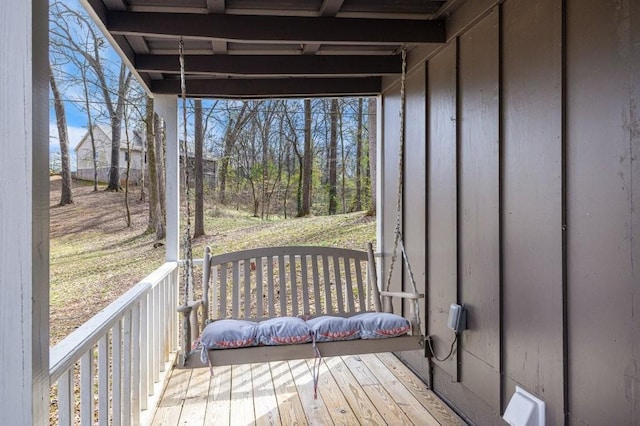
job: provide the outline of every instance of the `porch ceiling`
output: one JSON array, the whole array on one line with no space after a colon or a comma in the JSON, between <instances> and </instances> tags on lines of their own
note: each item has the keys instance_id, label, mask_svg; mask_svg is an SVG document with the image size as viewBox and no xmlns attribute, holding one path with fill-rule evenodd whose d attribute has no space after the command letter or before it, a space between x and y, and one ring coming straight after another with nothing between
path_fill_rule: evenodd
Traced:
<instances>
[{"instance_id":1,"label":"porch ceiling","mask_svg":"<svg viewBox=\"0 0 640 426\"><path fill-rule=\"evenodd\" d=\"M161 94L180 94L178 49L179 41L183 37L185 52L186 91L192 97L248 98L367 95L380 94L382 76L401 73L400 52L403 46L410 48L422 44L445 42L445 22L438 18L447 6L447 1L384 0L82 0L83 4L150 92Z\"/></svg>"}]
</instances>

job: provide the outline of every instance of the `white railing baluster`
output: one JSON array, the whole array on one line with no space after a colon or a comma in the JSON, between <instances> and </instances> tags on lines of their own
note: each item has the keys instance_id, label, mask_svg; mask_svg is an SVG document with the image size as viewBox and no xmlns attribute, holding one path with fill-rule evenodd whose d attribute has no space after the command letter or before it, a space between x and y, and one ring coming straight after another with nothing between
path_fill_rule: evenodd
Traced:
<instances>
[{"instance_id":1,"label":"white railing baluster","mask_svg":"<svg viewBox=\"0 0 640 426\"><path fill-rule=\"evenodd\" d=\"M125 315L123 321L123 354L122 381L123 379L122 388L122 424L125 426L131 426L131 415L132 405L131 401L132 397L131 388L132 388L131 384L132 376L131 372L132 368L132 344L131 339L132 314L129 310Z\"/></svg>"},{"instance_id":2,"label":"white railing baluster","mask_svg":"<svg viewBox=\"0 0 640 426\"><path fill-rule=\"evenodd\" d=\"M109 334L107 333L98 341L98 422L99 426L105 426L109 425L109 342Z\"/></svg>"},{"instance_id":3,"label":"white railing baluster","mask_svg":"<svg viewBox=\"0 0 640 426\"><path fill-rule=\"evenodd\" d=\"M148 356L148 328L149 324L148 319L148 308L147 297L141 298L140 307L140 387L141 400L140 409L145 411L148 407L149 385L149 378L148 369L149 365Z\"/></svg>"},{"instance_id":4,"label":"white railing baluster","mask_svg":"<svg viewBox=\"0 0 640 426\"><path fill-rule=\"evenodd\" d=\"M63 374L58 382L58 407L59 425L62 426L73 425L74 409L74 404L75 400L74 396L73 377L73 367Z\"/></svg>"},{"instance_id":5,"label":"white railing baluster","mask_svg":"<svg viewBox=\"0 0 640 426\"><path fill-rule=\"evenodd\" d=\"M168 352L169 343L168 324L169 320L168 311L168 291L167 280L162 280L159 285L161 286L161 297L162 295L161 305L162 313L161 311L162 339L162 354L163 354L161 367L161 371L165 371L165 365L168 360Z\"/></svg>"},{"instance_id":6,"label":"white railing baluster","mask_svg":"<svg viewBox=\"0 0 640 426\"><path fill-rule=\"evenodd\" d=\"M172 348L177 348L179 339L178 330L178 312L172 307L177 307L179 303L179 289L178 285L177 274L173 274L168 277L169 279L170 286L173 296L171 315L172 339Z\"/></svg>"},{"instance_id":7,"label":"white railing baluster","mask_svg":"<svg viewBox=\"0 0 640 426\"><path fill-rule=\"evenodd\" d=\"M80 389L81 425L86 426L93 426L94 422L94 391L93 387L94 381L94 358L93 349L91 349L82 356L80 363Z\"/></svg>"},{"instance_id":8,"label":"white railing baluster","mask_svg":"<svg viewBox=\"0 0 640 426\"><path fill-rule=\"evenodd\" d=\"M153 405L148 401L156 389L155 383L160 381L160 370L164 371L171 354L177 349L177 303L178 299L177 276L178 267L177 262L167 262L73 332L50 350L49 380L58 386L58 422L61 426L76 424L79 418L81 425L93 425L96 421L99 426L140 424L149 420L147 414L142 420L141 415ZM75 365L80 367L79 388L75 389ZM79 391L79 402L76 406L76 391ZM97 367L97 390L95 379Z\"/></svg>"},{"instance_id":9,"label":"white railing baluster","mask_svg":"<svg viewBox=\"0 0 640 426\"><path fill-rule=\"evenodd\" d=\"M140 308L141 302L134 304L132 312L132 324L131 328L132 344L132 361L131 384L131 400L132 422L135 426L140 424L141 396L141 382L140 378L141 374L141 367L140 338L141 334L140 325Z\"/></svg>"},{"instance_id":10,"label":"white railing baluster","mask_svg":"<svg viewBox=\"0 0 640 426\"><path fill-rule=\"evenodd\" d=\"M159 327L157 326L160 312L159 307L159 300L160 300L158 288L157 286L153 288L153 296L152 313L153 311L151 326L152 338L151 355L152 361L153 383L157 383L159 380L159 360L161 356L158 349L159 333Z\"/></svg>"},{"instance_id":11,"label":"white railing baluster","mask_svg":"<svg viewBox=\"0 0 640 426\"><path fill-rule=\"evenodd\" d=\"M122 417L122 320L119 320L114 326L112 330L112 403L113 411L112 426L120 426Z\"/></svg>"}]
</instances>

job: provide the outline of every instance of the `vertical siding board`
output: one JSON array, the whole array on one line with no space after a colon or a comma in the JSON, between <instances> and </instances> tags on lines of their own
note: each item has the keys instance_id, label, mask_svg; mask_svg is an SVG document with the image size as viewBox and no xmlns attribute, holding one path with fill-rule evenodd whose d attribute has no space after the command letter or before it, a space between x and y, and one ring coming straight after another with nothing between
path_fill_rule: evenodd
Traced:
<instances>
[{"instance_id":1,"label":"vertical siding board","mask_svg":"<svg viewBox=\"0 0 640 426\"><path fill-rule=\"evenodd\" d=\"M502 96L503 102L503 202L502 206L503 228L503 281L504 367L506 375L503 401L508 402L517 383L541 397L546 403L547 423L562 424L564 412L563 401L562 258L562 102L560 89L562 84L562 27L561 4L554 0L542 0L535 2L508 1L503 6Z\"/></svg>"},{"instance_id":2,"label":"vertical siding board","mask_svg":"<svg viewBox=\"0 0 640 426\"><path fill-rule=\"evenodd\" d=\"M584 3L578 0L567 0L567 139L568 307L569 409L572 423L587 422L591 424L640 424L640 384L639 315L640 307L638 225L640 191L638 161L640 157L640 86L639 82L640 60L638 41L640 37L640 8L637 1L623 0Z\"/></svg>"},{"instance_id":3,"label":"vertical siding board","mask_svg":"<svg viewBox=\"0 0 640 426\"><path fill-rule=\"evenodd\" d=\"M398 167L399 145L399 132L400 88L399 83L384 94L383 103L384 107L382 112L384 122L382 147L383 169L379 176L382 180L379 184L382 190L380 202L382 221L382 230L383 252L381 274L382 279L380 285L382 289L386 289L389 272L389 268L393 246L396 217L397 193L399 174ZM397 291L401 290L401 273L396 264L390 288ZM394 311L398 313L399 303L394 306Z\"/></svg>"},{"instance_id":4,"label":"vertical siding board","mask_svg":"<svg viewBox=\"0 0 640 426\"><path fill-rule=\"evenodd\" d=\"M460 59L459 86L460 114L458 118L460 127L460 218L459 229L461 285L460 301L468 305L470 331L462 335L461 372L463 384L486 402L496 414L500 412L500 388L499 369L500 365L499 268L499 137L498 78L499 74L498 47L498 9L494 10L459 38Z\"/></svg>"},{"instance_id":5,"label":"vertical siding board","mask_svg":"<svg viewBox=\"0 0 640 426\"><path fill-rule=\"evenodd\" d=\"M447 325L448 314L450 304L457 301L457 181L456 162L457 156L456 137L456 44L455 38L443 51L428 62L428 88L429 96L427 104L429 121L428 125L429 141L428 212L427 216L429 233L428 246L429 265L428 278L428 331L434 336L435 352L440 357L444 357L454 337ZM444 362L433 361L451 376L453 380L457 380L457 357L455 356Z\"/></svg>"},{"instance_id":6,"label":"vertical siding board","mask_svg":"<svg viewBox=\"0 0 640 426\"><path fill-rule=\"evenodd\" d=\"M425 293L426 261L426 214L416 214L416 212L426 212L427 183L426 102L426 65L422 63L412 70L406 80L406 130L404 196L403 237L406 251L416 283L419 292ZM422 351L414 351L401 353L404 360L411 363L420 374L427 377L429 370L429 364ZM413 288L401 254L399 250L395 273L404 277L404 290L412 292ZM425 302L423 298L419 303L422 333L425 329ZM404 312L408 312L413 301L405 301L403 306ZM404 269L404 276L400 271Z\"/></svg>"}]
</instances>

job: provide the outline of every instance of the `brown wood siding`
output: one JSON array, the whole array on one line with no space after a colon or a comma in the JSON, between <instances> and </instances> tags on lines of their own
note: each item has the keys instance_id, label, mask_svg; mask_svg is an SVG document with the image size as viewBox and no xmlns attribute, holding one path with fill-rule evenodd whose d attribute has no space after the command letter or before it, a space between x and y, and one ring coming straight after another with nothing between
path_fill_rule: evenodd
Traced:
<instances>
[{"instance_id":1,"label":"brown wood siding","mask_svg":"<svg viewBox=\"0 0 640 426\"><path fill-rule=\"evenodd\" d=\"M428 302L428 333L434 335L434 349L440 358L445 357L454 337L447 324L450 303L458 301L457 288L457 185L456 167L457 163L456 114L456 40L454 39L443 51L429 61L428 68L428 88L429 96L427 100L429 143L428 166L428 209L427 213L428 229ZM457 355L441 363L436 361L436 365L443 369L453 380L457 380Z\"/></svg>"},{"instance_id":2,"label":"brown wood siding","mask_svg":"<svg viewBox=\"0 0 640 426\"><path fill-rule=\"evenodd\" d=\"M380 286L384 289L387 284L391 254L393 248L397 211L398 170L399 154L399 123L400 91L399 85L383 98L384 123L383 132L383 160L386 165L381 176L383 188L382 210L383 224L382 228L384 249L384 267ZM393 272L391 290L400 291L402 283L402 270L400 261L396 260ZM394 311L399 312L399 306L394 306Z\"/></svg>"},{"instance_id":3,"label":"brown wood siding","mask_svg":"<svg viewBox=\"0 0 640 426\"><path fill-rule=\"evenodd\" d=\"M436 51L412 50L411 64L427 60L426 117L428 139L426 220L428 333L434 336L439 356L452 336L446 325L449 303L456 301L469 305L469 329L463 333L456 360L432 363L431 387L475 424L502 424L500 418L517 384L541 397L546 403L546 424L640 424L640 203L640 2L632 0L594 2L541 0L493 2L482 0L466 2L448 19L450 42ZM429 374L424 362L404 358L423 375ZM419 179L424 171L407 169L406 180ZM395 127L397 108L384 121ZM394 162L385 161L385 172L393 175ZM405 217L416 212L408 207Z\"/></svg>"},{"instance_id":4,"label":"brown wood siding","mask_svg":"<svg viewBox=\"0 0 640 426\"><path fill-rule=\"evenodd\" d=\"M541 0L533 2L508 1L503 5L502 52L503 172L502 179L503 302L503 362L505 377L503 392L504 410L517 384L546 400L547 419L550 424L562 424L564 415L563 389L562 194L562 99L560 89L562 82L562 26L561 3L555 0Z\"/></svg>"},{"instance_id":5,"label":"brown wood siding","mask_svg":"<svg viewBox=\"0 0 640 426\"><path fill-rule=\"evenodd\" d=\"M418 291L425 292L426 265L426 227L425 214L427 210L426 203L426 125L425 117L426 111L425 99L426 93L425 65L421 64L406 79L406 120L405 193L404 200L409 209L405 209L403 234L405 246ZM423 351L403 352L401 356L426 377L429 366ZM424 333L425 327L425 306L423 298L420 302L421 327ZM405 269L404 291L413 291L409 276ZM405 313L409 308L407 304L413 302L406 301L405 306Z\"/></svg>"},{"instance_id":6,"label":"brown wood siding","mask_svg":"<svg viewBox=\"0 0 640 426\"><path fill-rule=\"evenodd\" d=\"M499 341L500 337L499 298L499 190L498 85L498 14L495 10L460 37L459 44L459 148L459 260L460 300L468 306L469 330L462 335L461 349L461 380L466 387L487 402L497 414L500 410L500 383L499 374L500 360Z\"/></svg>"},{"instance_id":7,"label":"brown wood siding","mask_svg":"<svg viewBox=\"0 0 640 426\"><path fill-rule=\"evenodd\" d=\"M640 424L640 271L639 229L640 170L638 164L640 152L640 87L638 74L640 70L640 6L636 0L585 2L578 0L568 0L567 5L567 113L568 265L569 339L569 409L572 422L590 424Z\"/></svg>"}]
</instances>

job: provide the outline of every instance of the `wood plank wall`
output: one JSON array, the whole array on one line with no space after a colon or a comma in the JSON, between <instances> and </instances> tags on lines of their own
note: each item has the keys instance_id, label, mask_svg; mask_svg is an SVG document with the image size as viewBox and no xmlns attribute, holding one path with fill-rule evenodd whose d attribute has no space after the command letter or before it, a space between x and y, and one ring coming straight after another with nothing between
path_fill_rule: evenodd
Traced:
<instances>
[{"instance_id":1,"label":"wood plank wall","mask_svg":"<svg viewBox=\"0 0 640 426\"><path fill-rule=\"evenodd\" d=\"M464 2L448 19L449 40L444 47L417 49L409 53L408 108L417 108L408 114L404 230L412 264L420 264L419 286L428 293L425 321L440 357L446 354L454 336L445 326L450 302L465 303L469 308L469 330L464 332L456 354L448 361L429 364L416 353L403 353L403 357L448 402L475 424L501 424L500 418L517 384L541 397L547 403L547 424L640 424L640 165L640 3L636 0L564 0L506 1L477 0ZM384 159L383 239L386 253L390 251L395 221L389 214L396 194L389 185L397 180L398 84L385 78Z\"/></svg>"}]
</instances>

